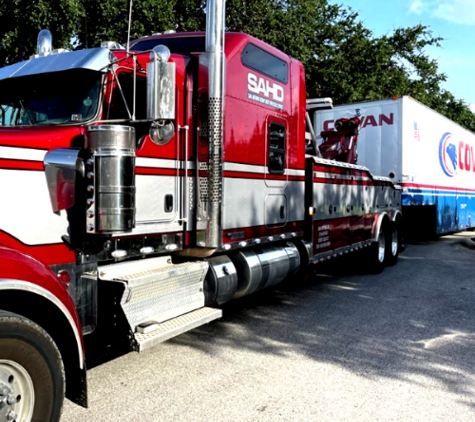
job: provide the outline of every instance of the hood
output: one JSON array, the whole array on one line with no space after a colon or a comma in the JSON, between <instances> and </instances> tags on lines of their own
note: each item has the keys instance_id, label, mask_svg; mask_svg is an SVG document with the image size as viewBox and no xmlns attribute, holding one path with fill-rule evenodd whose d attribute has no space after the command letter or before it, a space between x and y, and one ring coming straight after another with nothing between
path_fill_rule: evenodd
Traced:
<instances>
[{"instance_id":1,"label":"hood","mask_svg":"<svg viewBox=\"0 0 475 422\"><path fill-rule=\"evenodd\" d=\"M18 147L40 149L51 150L49 149L75 147L80 148L84 146L84 127L80 126L33 126L11 127L0 127L0 146Z\"/></svg>"},{"instance_id":2,"label":"hood","mask_svg":"<svg viewBox=\"0 0 475 422\"><path fill-rule=\"evenodd\" d=\"M0 80L15 78L40 74L60 72L75 69L83 69L95 71L105 72L114 59L110 51L106 48L100 47L96 48L56 54L51 54L41 57L35 57L31 59L0 68Z\"/></svg>"}]
</instances>

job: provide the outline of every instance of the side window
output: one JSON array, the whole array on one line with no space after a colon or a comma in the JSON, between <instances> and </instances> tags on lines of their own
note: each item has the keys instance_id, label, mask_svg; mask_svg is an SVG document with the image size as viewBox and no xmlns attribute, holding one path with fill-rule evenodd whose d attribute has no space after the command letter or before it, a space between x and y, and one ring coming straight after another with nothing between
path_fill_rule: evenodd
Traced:
<instances>
[{"instance_id":1,"label":"side window","mask_svg":"<svg viewBox=\"0 0 475 422\"><path fill-rule=\"evenodd\" d=\"M262 49L251 43L248 43L244 49L241 56L242 62L245 66L261 73L285 84L288 82L288 63L285 61Z\"/></svg>"},{"instance_id":2,"label":"side window","mask_svg":"<svg viewBox=\"0 0 475 422\"><path fill-rule=\"evenodd\" d=\"M146 119L146 94L147 85L146 78L141 76L136 76L136 92L135 115L136 119ZM114 90L112 97L111 105L108 119L123 119L128 120L129 116L121 93L118 84ZM122 72L118 74L118 79L130 113L132 113L133 107L133 74L128 72Z\"/></svg>"},{"instance_id":3,"label":"side window","mask_svg":"<svg viewBox=\"0 0 475 422\"><path fill-rule=\"evenodd\" d=\"M12 105L0 105L0 117L1 115L0 125L5 126L13 126L17 125L20 120L21 122L21 109Z\"/></svg>"},{"instance_id":4,"label":"side window","mask_svg":"<svg viewBox=\"0 0 475 422\"><path fill-rule=\"evenodd\" d=\"M27 110L20 105L19 103L15 106L13 102L11 104L5 105L0 105L0 126L12 126L27 125L31 125L35 122L42 121L41 117L44 116L31 110Z\"/></svg>"},{"instance_id":5,"label":"side window","mask_svg":"<svg viewBox=\"0 0 475 422\"><path fill-rule=\"evenodd\" d=\"M270 122L269 126L268 137L268 167L269 173L274 174L283 174L285 171L285 146L286 136L285 129L284 125L273 122Z\"/></svg>"}]
</instances>

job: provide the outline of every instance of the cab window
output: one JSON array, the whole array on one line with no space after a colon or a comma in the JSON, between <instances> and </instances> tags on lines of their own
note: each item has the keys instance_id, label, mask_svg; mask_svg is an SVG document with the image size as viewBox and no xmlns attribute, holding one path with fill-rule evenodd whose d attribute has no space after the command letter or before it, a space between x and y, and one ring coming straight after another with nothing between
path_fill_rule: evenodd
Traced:
<instances>
[{"instance_id":1,"label":"cab window","mask_svg":"<svg viewBox=\"0 0 475 422\"><path fill-rule=\"evenodd\" d=\"M118 74L118 83L114 89L110 106L109 111L108 119L114 120L116 119L127 120L130 118L127 111L127 107L130 113L133 113L134 100L133 93L134 95L133 73L127 72L122 72ZM146 119L146 107L147 101L146 97L147 93L147 82L145 77L137 76L136 79L136 90L135 113L135 117L137 120ZM126 108L124 101L124 97L127 104ZM122 94L120 89L120 88L122 88Z\"/></svg>"},{"instance_id":2,"label":"cab window","mask_svg":"<svg viewBox=\"0 0 475 422\"><path fill-rule=\"evenodd\" d=\"M286 134L284 125L274 122L270 122L269 126L268 135L268 170L270 174L283 174L285 171L285 148Z\"/></svg>"},{"instance_id":3,"label":"cab window","mask_svg":"<svg viewBox=\"0 0 475 422\"><path fill-rule=\"evenodd\" d=\"M241 56L242 62L245 66L261 73L285 84L288 82L288 63L285 61L262 49L251 43L248 43L244 49Z\"/></svg>"}]
</instances>

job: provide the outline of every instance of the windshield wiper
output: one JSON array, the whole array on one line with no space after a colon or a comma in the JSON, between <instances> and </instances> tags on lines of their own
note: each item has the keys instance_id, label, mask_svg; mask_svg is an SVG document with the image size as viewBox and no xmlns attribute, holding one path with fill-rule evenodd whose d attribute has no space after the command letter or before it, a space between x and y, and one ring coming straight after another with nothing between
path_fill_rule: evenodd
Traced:
<instances>
[{"instance_id":1,"label":"windshield wiper","mask_svg":"<svg viewBox=\"0 0 475 422\"><path fill-rule=\"evenodd\" d=\"M31 111L27 110L23 103L23 100L19 100L19 104L20 104L22 110L27 117L30 124L30 125L34 125L35 124L31 117L30 112Z\"/></svg>"}]
</instances>

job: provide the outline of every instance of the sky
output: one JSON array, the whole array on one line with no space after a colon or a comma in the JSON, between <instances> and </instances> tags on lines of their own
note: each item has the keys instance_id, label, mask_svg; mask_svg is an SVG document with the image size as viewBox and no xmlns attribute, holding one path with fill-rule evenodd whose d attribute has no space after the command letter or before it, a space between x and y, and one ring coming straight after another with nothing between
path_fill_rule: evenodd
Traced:
<instances>
[{"instance_id":1,"label":"sky","mask_svg":"<svg viewBox=\"0 0 475 422\"><path fill-rule=\"evenodd\" d=\"M475 113L475 0L334 0L330 2L350 9L358 13L359 19L367 29L371 30L376 37L390 34L396 29L402 27L410 27L420 24L428 26L435 36L443 37L440 48L430 48L425 51L426 55L438 62L439 71L447 75L447 81L441 86L454 95L456 99L463 100Z\"/></svg>"}]
</instances>

